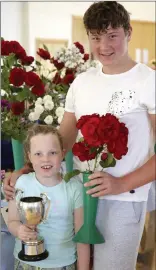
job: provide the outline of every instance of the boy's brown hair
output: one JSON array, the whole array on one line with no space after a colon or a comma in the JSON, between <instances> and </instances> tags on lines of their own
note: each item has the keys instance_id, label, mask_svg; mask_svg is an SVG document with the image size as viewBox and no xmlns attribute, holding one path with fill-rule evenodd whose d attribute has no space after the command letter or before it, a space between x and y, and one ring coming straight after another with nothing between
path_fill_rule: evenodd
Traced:
<instances>
[{"instance_id":1,"label":"boy's brown hair","mask_svg":"<svg viewBox=\"0 0 156 270\"><path fill-rule=\"evenodd\" d=\"M126 34L129 29L130 29L130 15L124 7L120 4L115 1L103 1L101 2L96 2L91 5L85 13L83 19L84 25L86 29L87 33L90 32L101 34L101 32L106 32L109 26L110 26L114 29L122 26Z\"/></svg>"},{"instance_id":2,"label":"boy's brown hair","mask_svg":"<svg viewBox=\"0 0 156 270\"><path fill-rule=\"evenodd\" d=\"M31 138L39 134L47 135L48 134L56 135L58 139L60 144L61 150L63 150L63 141L61 136L58 130L54 127L50 125L33 124L28 130L27 133L26 137L24 141L24 154L26 163L30 166L31 166L31 164L28 156L28 152L30 152L30 142Z\"/></svg>"}]
</instances>

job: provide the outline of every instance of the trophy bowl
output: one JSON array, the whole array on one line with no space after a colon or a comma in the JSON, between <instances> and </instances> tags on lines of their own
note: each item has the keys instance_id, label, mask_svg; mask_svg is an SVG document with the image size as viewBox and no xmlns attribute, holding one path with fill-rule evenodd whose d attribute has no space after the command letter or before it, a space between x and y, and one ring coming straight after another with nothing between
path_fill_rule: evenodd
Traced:
<instances>
[{"instance_id":1,"label":"trophy bowl","mask_svg":"<svg viewBox=\"0 0 156 270\"><path fill-rule=\"evenodd\" d=\"M16 197L19 193L20 191L21 197L17 203L17 207L18 209L21 222L26 225L32 225L36 226L41 223L46 221L47 217L50 207L50 201L45 193L41 193L39 197L23 197L23 191L21 190L17 190L16 193ZM38 236L36 240L22 241L22 249L19 253L18 255L19 259L23 260L24 261L37 261L45 259L48 257L48 252L45 248L44 245L44 241L43 237L39 236ZM46 210L46 203L48 203L47 208Z\"/></svg>"}]
</instances>

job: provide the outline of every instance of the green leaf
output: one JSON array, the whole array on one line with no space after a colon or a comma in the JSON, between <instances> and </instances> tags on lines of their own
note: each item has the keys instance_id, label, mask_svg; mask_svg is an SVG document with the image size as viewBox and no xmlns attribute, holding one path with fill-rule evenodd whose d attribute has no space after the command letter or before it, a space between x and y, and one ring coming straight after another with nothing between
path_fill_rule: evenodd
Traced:
<instances>
[{"instance_id":1,"label":"green leaf","mask_svg":"<svg viewBox=\"0 0 156 270\"><path fill-rule=\"evenodd\" d=\"M81 137L78 142L83 142L85 140L83 139L85 138Z\"/></svg>"},{"instance_id":2,"label":"green leaf","mask_svg":"<svg viewBox=\"0 0 156 270\"><path fill-rule=\"evenodd\" d=\"M46 45L44 44L43 43L43 47L46 51L50 52L49 51Z\"/></svg>"},{"instance_id":3,"label":"green leaf","mask_svg":"<svg viewBox=\"0 0 156 270\"><path fill-rule=\"evenodd\" d=\"M35 63L37 66L41 66L41 63L39 61L35 61Z\"/></svg>"},{"instance_id":4,"label":"green leaf","mask_svg":"<svg viewBox=\"0 0 156 270\"><path fill-rule=\"evenodd\" d=\"M72 177L73 177L80 174L81 171L77 170L73 170L72 172L69 172L65 174L64 179L67 183Z\"/></svg>"},{"instance_id":5,"label":"green leaf","mask_svg":"<svg viewBox=\"0 0 156 270\"><path fill-rule=\"evenodd\" d=\"M112 154L110 153L108 153L108 156L106 160L102 160L99 162L101 166L101 167L105 168L110 167L114 167L116 163L115 159L114 159Z\"/></svg>"},{"instance_id":6,"label":"green leaf","mask_svg":"<svg viewBox=\"0 0 156 270\"><path fill-rule=\"evenodd\" d=\"M7 60L7 66L10 68L12 68L13 64L14 66L17 61L16 57L14 53L12 53L8 55Z\"/></svg>"},{"instance_id":7,"label":"green leaf","mask_svg":"<svg viewBox=\"0 0 156 270\"><path fill-rule=\"evenodd\" d=\"M97 152L97 148L95 147L91 147L89 151L90 154Z\"/></svg>"}]
</instances>

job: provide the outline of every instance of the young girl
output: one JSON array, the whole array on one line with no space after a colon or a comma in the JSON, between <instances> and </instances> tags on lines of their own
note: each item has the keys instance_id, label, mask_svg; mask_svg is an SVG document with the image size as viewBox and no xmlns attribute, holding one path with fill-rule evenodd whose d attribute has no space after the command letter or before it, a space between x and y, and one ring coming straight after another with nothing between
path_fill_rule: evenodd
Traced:
<instances>
[{"instance_id":1,"label":"young girl","mask_svg":"<svg viewBox=\"0 0 156 270\"><path fill-rule=\"evenodd\" d=\"M8 226L11 233L16 237L16 241L14 250L15 262L15 270L38 270L42 269L61 270L76 270L76 259L78 270L89 270L89 246L84 244L77 244L77 257L76 254L76 246L72 239L74 235L74 229L76 233L82 225L83 208L82 207L82 185L78 179L73 179L67 183L62 178L60 172L61 163L64 155L62 140L57 130L51 126L47 125L35 125L28 130L28 131L24 146L26 157L32 165L34 172L22 175L17 181L15 187L24 191L24 197L29 196L40 196L40 193L46 193L51 202L51 205L47 219L45 224L42 223L37 226L38 231L34 231L33 228L27 226L21 223L18 212L15 199L11 200L9 203L9 217ZM24 262L18 259L18 254L21 249L21 241L36 240L38 232L44 238L45 246L49 253L48 258L35 262Z\"/></svg>"}]
</instances>

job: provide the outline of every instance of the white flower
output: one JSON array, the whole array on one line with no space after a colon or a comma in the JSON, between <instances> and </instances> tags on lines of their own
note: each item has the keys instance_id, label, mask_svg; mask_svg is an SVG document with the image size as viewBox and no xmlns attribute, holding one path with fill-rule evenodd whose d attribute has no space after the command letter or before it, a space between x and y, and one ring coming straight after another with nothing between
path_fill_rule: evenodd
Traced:
<instances>
[{"instance_id":1,"label":"white flower","mask_svg":"<svg viewBox=\"0 0 156 270\"><path fill-rule=\"evenodd\" d=\"M35 113L39 114L39 115L43 113L44 109L44 107L42 105L38 104L35 106Z\"/></svg>"},{"instance_id":2,"label":"white flower","mask_svg":"<svg viewBox=\"0 0 156 270\"><path fill-rule=\"evenodd\" d=\"M43 98L43 102L45 103L48 99L48 101L52 101L52 97L50 95L45 95Z\"/></svg>"},{"instance_id":3,"label":"white flower","mask_svg":"<svg viewBox=\"0 0 156 270\"><path fill-rule=\"evenodd\" d=\"M5 90L1 89L1 96L6 96L4 95L8 96L7 92Z\"/></svg>"},{"instance_id":4,"label":"white flower","mask_svg":"<svg viewBox=\"0 0 156 270\"><path fill-rule=\"evenodd\" d=\"M44 104L45 109L48 110L52 110L54 107L54 102L49 100L46 100Z\"/></svg>"},{"instance_id":5,"label":"white flower","mask_svg":"<svg viewBox=\"0 0 156 270\"><path fill-rule=\"evenodd\" d=\"M55 114L56 112L57 117L63 117L64 112L64 108L63 107L59 107L57 108Z\"/></svg>"},{"instance_id":6,"label":"white flower","mask_svg":"<svg viewBox=\"0 0 156 270\"><path fill-rule=\"evenodd\" d=\"M53 117L50 115L48 115L44 120L45 123L48 124L52 124L53 120Z\"/></svg>"},{"instance_id":7,"label":"white flower","mask_svg":"<svg viewBox=\"0 0 156 270\"><path fill-rule=\"evenodd\" d=\"M31 112L28 117L30 121L34 121L38 120L40 115L35 112Z\"/></svg>"},{"instance_id":8,"label":"white flower","mask_svg":"<svg viewBox=\"0 0 156 270\"><path fill-rule=\"evenodd\" d=\"M42 98L39 97L39 99L38 97L35 103L35 105L41 105L43 101Z\"/></svg>"},{"instance_id":9,"label":"white flower","mask_svg":"<svg viewBox=\"0 0 156 270\"><path fill-rule=\"evenodd\" d=\"M60 124L61 124L63 117L63 115L57 118L59 119L57 120L59 125Z\"/></svg>"}]
</instances>

